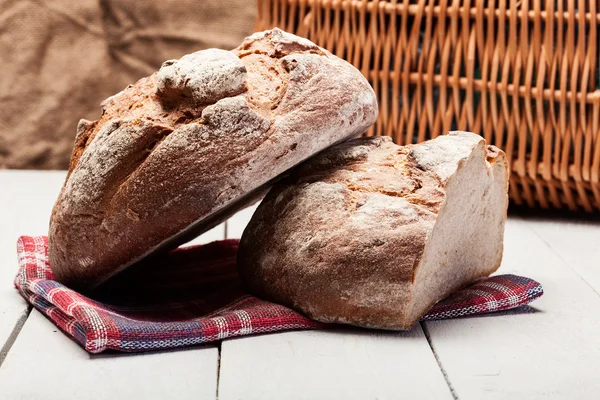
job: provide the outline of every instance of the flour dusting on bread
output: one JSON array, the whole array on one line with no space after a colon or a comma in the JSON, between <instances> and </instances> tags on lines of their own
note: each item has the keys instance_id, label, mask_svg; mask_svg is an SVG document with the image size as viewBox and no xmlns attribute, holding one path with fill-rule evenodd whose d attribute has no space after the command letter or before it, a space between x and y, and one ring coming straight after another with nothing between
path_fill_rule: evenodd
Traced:
<instances>
[{"instance_id":1,"label":"flour dusting on bread","mask_svg":"<svg viewBox=\"0 0 600 400\"><path fill-rule=\"evenodd\" d=\"M482 137L468 132L454 132L424 143L410 146L398 146L388 138L366 138L353 140L328 149L295 169L287 179L274 186L254 214L242 237L238 255L239 272L247 286L260 297L294 308L316 320L385 329L409 329L436 302L470 282L497 270L502 257L502 243L507 206L508 172L504 152L486 145Z\"/></svg>"},{"instance_id":2,"label":"flour dusting on bread","mask_svg":"<svg viewBox=\"0 0 600 400\"><path fill-rule=\"evenodd\" d=\"M274 29L250 36L238 48L231 51L208 49L165 62L159 71L135 83L103 102L101 119L92 122L84 120L79 124L68 176L53 211L49 235L49 256L57 279L74 287L84 289L97 285L127 266L161 248L171 248L211 228L264 192L272 182L290 168L329 146L362 133L375 122L378 113L376 97L367 80L351 65L305 39Z\"/></svg>"}]
</instances>

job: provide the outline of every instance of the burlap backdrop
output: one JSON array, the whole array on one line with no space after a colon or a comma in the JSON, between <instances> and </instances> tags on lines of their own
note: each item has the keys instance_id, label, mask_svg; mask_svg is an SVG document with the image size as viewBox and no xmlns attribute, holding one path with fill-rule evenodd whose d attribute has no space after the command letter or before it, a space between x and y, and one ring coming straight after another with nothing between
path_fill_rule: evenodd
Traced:
<instances>
[{"instance_id":1,"label":"burlap backdrop","mask_svg":"<svg viewBox=\"0 0 600 400\"><path fill-rule=\"evenodd\" d=\"M66 168L74 139L77 121L81 118L96 119L100 114L99 103L105 98L119 91L136 80L155 71L165 60L207 47L234 48L252 31L255 14L255 2L251 0L160 0L149 1L121 0L0 0L0 168L22 168L53 169Z\"/></svg>"}]
</instances>

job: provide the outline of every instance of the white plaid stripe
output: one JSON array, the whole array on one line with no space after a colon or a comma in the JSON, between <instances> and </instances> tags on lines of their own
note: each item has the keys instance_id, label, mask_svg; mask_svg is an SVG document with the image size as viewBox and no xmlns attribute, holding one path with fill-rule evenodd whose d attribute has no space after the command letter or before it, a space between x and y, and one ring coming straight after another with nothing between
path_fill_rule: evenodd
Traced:
<instances>
[{"instance_id":1,"label":"white plaid stripe","mask_svg":"<svg viewBox=\"0 0 600 400\"><path fill-rule=\"evenodd\" d=\"M66 330L72 335L74 335L74 330L76 322L76 321L77 320L73 319L69 321L68 322L66 326Z\"/></svg>"},{"instance_id":2,"label":"white plaid stripe","mask_svg":"<svg viewBox=\"0 0 600 400\"><path fill-rule=\"evenodd\" d=\"M474 289L468 289L461 291L464 293L468 293L477 295L485 299L487 301L483 304L477 305L477 309L481 309L485 308L491 311L498 309L499 304L496 298L490 293L486 291Z\"/></svg>"},{"instance_id":3,"label":"white plaid stripe","mask_svg":"<svg viewBox=\"0 0 600 400\"><path fill-rule=\"evenodd\" d=\"M239 319L241 324L240 333L241 334L243 335L252 333L252 323L250 315L244 310L239 310L235 312L235 314Z\"/></svg>"},{"instance_id":4,"label":"white plaid stripe","mask_svg":"<svg viewBox=\"0 0 600 400\"><path fill-rule=\"evenodd\" d=\"M221 339L225 338L229 336L228 328L228 324L226 318L220 316L218 317L214 317L213 320L215 323L218 329L218 334L216 338Z\"/></svg>"},{"instance_id":5,"label":"white plaid stripe","mask_svg":"<svg viewBox=\"0 0 600 400\"><path fill-rule=\"evenodd\" d=\"M55 288L52 288L48 291L46 293L47 300L52 303L54 303L54 295L58 292L60 292L62 288L58 287L53 287Z\"/></svg>"},{"instance_id":6,"label":"white plaid stripe","mask_svg":"<svg viewBox=\"0 0 600 400\"><path fill-rule=\"evenodd\" d=\"M87 314L89 322L92 324L92 332L96 333L96 337L93 341L88 339L86 334L86 348L93 352L103 351L106 347L108 339L108 329L104 324L100 316L94 308L88 307L82 307L82 310Z\"/></svg>"},{"instance_id":7,"label":"white plaid stripe","mask_svg":"<svg viewBox=\"0 0 600 400\"><path fill-rule=\"evenodd\" d=\"M39 251L35 252L35 263L37 267L37 277L41 279L45 279L47 274L46 275L47 268L48 270L47 263L47 256L43 253ZM39 249L43 249L45 246L45 242L42 237L39 236L34 238L36 250Z\"/></svg>"},{"instance_id":8,"label":"white plaid stripe","mask_svg":"<svg viewBox=\"0 0 600 400\"><path fill-rule=\"evenodd\" d=\"M503 293L508 294L507 300L508 300L510 305L515 305L520 303L520 297L512 289L505 285L502 285L496 282L489 281L480 283L480 286L490 287Z\"/></svg>"}]
</instances>

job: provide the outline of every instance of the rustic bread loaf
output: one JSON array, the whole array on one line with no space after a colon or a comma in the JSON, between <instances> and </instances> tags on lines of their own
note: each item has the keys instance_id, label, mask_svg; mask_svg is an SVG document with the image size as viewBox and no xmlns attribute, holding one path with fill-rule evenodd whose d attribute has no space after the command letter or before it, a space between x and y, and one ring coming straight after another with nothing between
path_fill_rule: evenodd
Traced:
<instances>
[{"instance_id":1,"label":"rustic bread loaf","mask_svg":"<svg viewBox=\"0 0 600 400\"><path fill-rule=\"evenodd\" d=\"M357 139L328 149L291 172L290 176L273 187L258 208L242 236L238 257L238 268L243 279L250 289L260 297L289 306L319 321L351 324L365 327L389 329L409 329L436 302L475 279L488 275L498 268L502 259L503 236L508 200L507 163L503 152L492 146L487 146L481 137L472 133L456 132L421 144L403 147L395 145L386 137Z\"/></svg>"},{"instance_id":2,"label":"rustic bread loaf","mask_svg":"<svg viewBox=\"0 0 600 400\"><path fill-rule=\"evenodd\" d=\"M160 248L171 247L213 227L264 192L272 181L291 167L333 144L360 134L377 119L376 97L368 82L354 67L307 40L274 29L252 35L233 51L210 49L165 62L157 73L141 80L103 102L103 116L96 122L82 120L79 125L68 176L53 211L49 235L49 258L56 279L81 290L97 285L128 265Z\"/></svg>"}]
</instances>

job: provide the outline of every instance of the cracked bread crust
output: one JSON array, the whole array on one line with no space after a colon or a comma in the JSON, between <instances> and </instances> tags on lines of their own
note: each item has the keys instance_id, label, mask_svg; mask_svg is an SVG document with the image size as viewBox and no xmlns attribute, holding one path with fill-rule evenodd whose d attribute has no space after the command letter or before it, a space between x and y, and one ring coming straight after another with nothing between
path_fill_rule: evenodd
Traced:
<instances>
[{"instance_id":1,"label":"cracked bread crust","mask_svg":"<svg viewBox=\"0 0 600 400\"><path fill-rule=\"evenodd\" d=\"M374 137L353 140L326 151L295 169L288 178L273 187L256 211L241 240L238 257L241 278L260 297L289 306L323 322L352 323L363 326L393 326L398 313L398 305L409 302L414 268L417 264L444 197L439 178L434 174L421 168L411 156L409 148L395 145L389 137Z\"/></svg>"},{"instance_id":2,"label":"cracked bread crust","mask_svg":"<svg viewBox=\"0 0 600 400\"><path fill-rule=\"evenodd\" d=\"M502 236L507 204L507 172L504 152L492 146L484 147L484 139L472 133L455 132L421 144L398 147L388 136L356 139L328 149L291 171L289 175L273 187L254 214L241 239L238 255L238 268L243 281L252 292L262 298L291 307L318 321L349 324L379 329L409 329L431 305L463 285L497 269L501 258ZM464 247L442 247L446 238L439 235L440 227L449 228L447 221L454 214L458 222L450 227L453 236L486 235L490 250L465 261L452 254L472 251ZM488 215L478 224L485 224L484 232L473 224L472 232L461 224L468 220L460 215ZM418 272L428 280L420 286L416 286ZM470 177L465 171L467 166L476 170L479 175ZM457 182L463 178L468 182L457 190ZM471 207L467 200L485 205ZM444 258L445 251L453 253Z\"/></svg>"},{"instance_id":3,"label":"cracked bread crust","mask_svg":"<svg viewBox=\"0 0 600 400\"><path fill-rule=\"evenodd\" d=\"M101 119L93 122L82 120L79 124L67 179L53 210L49 233L49 257L56 279L79 290L94 287L122 269L159 248L170 248L216 225L262 193L274 179L296 164L331 145L363 133L377 118L377 105L374 92L364 77L351 65L304 39L276 29L251 35L234 51L210 49L165 62L158 72L141 80L103 102Z\"/></svg>"}]
</instances>

